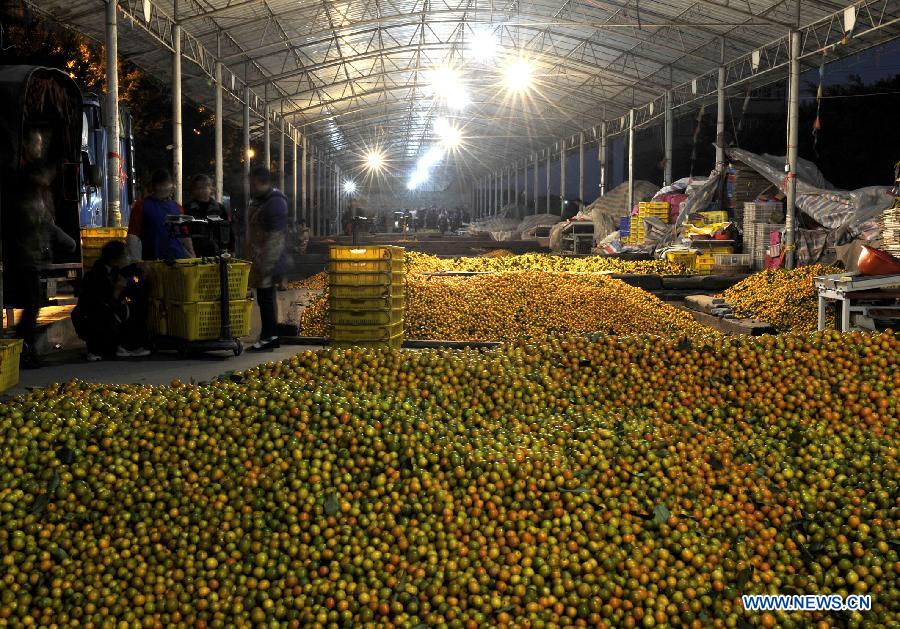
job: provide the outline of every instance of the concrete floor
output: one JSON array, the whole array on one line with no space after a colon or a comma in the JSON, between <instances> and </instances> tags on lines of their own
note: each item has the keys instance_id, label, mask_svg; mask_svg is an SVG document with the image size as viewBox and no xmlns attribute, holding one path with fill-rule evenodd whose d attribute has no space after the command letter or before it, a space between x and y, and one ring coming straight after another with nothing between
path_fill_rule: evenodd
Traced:
<instances>
[{"instance_id":1,"label":"concrete floor","mask_svg":"<svg viewBox=\"0 0 900 629\"><path fill-rule=\"evenodd\" d=\"M41 387L77 378L83 381L120 384L169 384L174 378L184 382L209 380L230 371L243 370L268 362L283 360L299 352L321 349L313 346L284 346L269 352L245 352L237 357L227 352L218 352L191 356L180 361L174 352L160 352L144 359L113 360L91 363L84 361L84 350L63 350L54 352L44 357L44 367L34 370L21 370L19 386L8 391L4 395L13 395L25 392L28 387Z\"/></svg>"}]
</instances>

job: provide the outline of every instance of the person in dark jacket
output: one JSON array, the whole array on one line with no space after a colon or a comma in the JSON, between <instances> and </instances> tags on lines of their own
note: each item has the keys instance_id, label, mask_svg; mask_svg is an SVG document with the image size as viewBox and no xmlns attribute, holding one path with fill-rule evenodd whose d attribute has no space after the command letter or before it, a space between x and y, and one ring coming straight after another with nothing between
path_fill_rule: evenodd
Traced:
<instances>
[{"instance_id":1,"label":"person in dark jacket","mask_svg":"<svg viewBox=\"0 0 900 629\"><path fill-rule=\"evenodd\" d=\"M193 234L192 241L196 255L201 257L212 256L231 248L230 225L231 221L225 206L213 197L213 182L207 175L199 174L192 177L190 183L191 200L187 205L186 214L195 218L209 220L209 224L205 226L200 234ZM216 223L212 221L225 221Z\"/></svg>"},{"instance_id":2,"label":"person in dark jacket","mask_svg":"<svg viewBox=\"0 0 900 629\"><path fill-rule=\"evenodd\" d=\"M120 358L141 357L149 355L150 351L143 347L146 337L146 294L139 269L132 265L124 242L116 240L107 243L101 251L101 256L84 276L76 307L72 311L71 318L77 334L87 345L87 361L98 361L113 355Z\"/></svg>"},{"instance_id":3,"label":"person in dark jacket","mask_svg":"<svg viewBox=\"0 0 900 629\"><path fill-rule=\"evenodd\" d=\"M247 252L252 264L250 274L250 286L256 289L256 299L260 310L261 326L259 341L250 347L251 351L273 349L280 346L277 330L277 315L276 288L283 270L285 247L285 236L288 224L288 201L286 196L272 184L272 175L266 168L260 167L253 170L250 176L251 199L247 217L248 225Z\"/></svg>"},{"instance_id":4,"label":"person in dark jacket","mask_svg":"<svg viewBox=\"0 0 900 629\"><path fill-rule=\"evenodd\" d=\"M6 213L3 228L3 242L7 259L10 263L4 274L8 292L6 301L23 309L15 334L24 341L20 364L24 368L38 368L40 364L35 345L38 318L43 297L41 289L40 271L43 266L52 262L56 252L73 253L76 248L76 241L55 224L51 186L54 174L44 161L45 145L44 132L37 128L29 128L24 133L22 159L19 172L19 186L11 195L10 212Z\"/></svg>"},{"instance_id":5,"label":"person in dark jacket","mask_svg":"<svg viewBox=\"0 0 900 629\"><path fill-rule=\"evenodd\" d=\"M129 235L137 236L141 243L142 259L147 260L182 259L195 257L192 243L186 228L174 228L166 223L167 216L184 214L183 208L172 198L173 184L171 176L167 171L161 170L153 173L150 184L150 194L135 202L131 211L128 229Z\"/></svg>"}]
</instances>

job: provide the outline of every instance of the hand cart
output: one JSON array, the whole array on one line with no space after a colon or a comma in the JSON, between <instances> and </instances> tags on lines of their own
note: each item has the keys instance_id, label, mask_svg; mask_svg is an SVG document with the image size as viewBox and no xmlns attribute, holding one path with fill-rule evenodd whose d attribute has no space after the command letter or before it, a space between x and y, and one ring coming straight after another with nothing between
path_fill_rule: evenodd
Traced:
<instances>
[{"instance_id":1,"label":"hand cart","mask_svg":"<svg viewBox=\"0 0 900 629\"><path fill-rule=\"evenodd\" d=\"M900 275L862 276L856 273L846 273L815 277L814 282L818 292L818 331L824 330L826 323L826 307L829 300L838 303L838 329L843 332L850 331L851 321L859 327L877 329L877 321L893 320L900 324Z\"/></svg>"},{"instance_id":2,"label":"hand cart","mask_svg":"<svg viewBox=\"0 0 900 629\"><path fill-rule=\"evenodd\" d=\"M185 358L189 353L219 351L231 351L235 356L239 356L243 351L243 345L240 339L234 336L232 330L229 285L229 273L228 266L232 259L230 254L226 252L220 252L215 258L219 267L219 281L220 285L219 296L220 328L218 339L190 340L169 335L157 335L156 340L158 349L175 349L180 358ZM165 220L172 230L180 229L180 225L199 222L206 222L186 215L171 215Z\"/></svg>"}]
</instances>

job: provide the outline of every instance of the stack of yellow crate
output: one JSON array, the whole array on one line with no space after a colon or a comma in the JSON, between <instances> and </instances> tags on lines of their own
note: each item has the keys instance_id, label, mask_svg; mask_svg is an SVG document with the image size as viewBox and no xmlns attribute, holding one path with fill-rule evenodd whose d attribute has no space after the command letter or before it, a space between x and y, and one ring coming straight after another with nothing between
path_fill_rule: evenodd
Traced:
<instances>
[{"instance_id":1,"label":"stack of yellow crate","mask_svg":"<svg viewBox=\"0 0 900 629\"><path fill-rule=\"evenodd\" d=\"M329 294L332 329L331 340L334 346L402 347L405 306L405 252L403 248L394 246L351 246L332 246L329 267Z\"/></svg>"},{"instance_id":2,"label":"stack of yellow crate","mask_svg":"<svg viewBox=\"0 0 900 629\"><path fill-rule=\"evenodd\" d=\"M188 341L213 340L219 338L221 329L221 279L218 259L184 259L169 265L160 262L153 265L148 313L148 322L151 333L165 335ZM251 264L245 260L231 259L228 263L228 286L229 314L232 337L246 337L250 332L252 300L247 298L248 282Z\"/></svg>"},{"instance_id":3,"label":"stack of yellow crate","mask_svg":"<svg viewBox=\"0 0 900 629\"><path fill-rule=\"evenodd\" d=\"M638 214L631 217L630 230L630 238L632 242L641 243L645 241L646 231L644 221L645 218L655 218L664 223L669 223L670 218L670 203L666 202L641 202L639 205Z\"/></svg>"},{"instance_id":4,"label":"stack of yellow crate","mask_svg":"<svg viewBox=\"0 0 900 629\"><path fill-rule=\"evenodd\" d=\"M127 228L113 227L100 227L98 228L81 228L80 232L82 263L82 268L84 272L89 271L100 257L101 251L104 245L113 240L125 241L128 232Z\"/></svg>"}]
</instances>

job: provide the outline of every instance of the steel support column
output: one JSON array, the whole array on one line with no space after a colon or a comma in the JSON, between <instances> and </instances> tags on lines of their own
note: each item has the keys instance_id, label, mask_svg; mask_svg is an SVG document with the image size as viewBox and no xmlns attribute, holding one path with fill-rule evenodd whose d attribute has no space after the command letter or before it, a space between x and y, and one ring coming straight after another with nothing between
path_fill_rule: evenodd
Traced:
<instances>
[{"instance_id":1,"label":"steel support column","mask_svg":"<svg viewBox=\"0 0 900 629\"><path fill-rule=\"evenodd\" d=\"M561 143L560 154L560 201L561 203L560 208L561 216L565 206L566 198L566 170L567 172L566 164L566 142L564 139Z\"/></svg>"},{"instance_id":2,"label":"steel support column","mask_svg":"<svg viewBox=\"0 0 900 629\"><path fill-rule=\"evenodd\" d=\"M533 184L533 201L534 213L536 216L539 212L539 201L538 186L539 174L538 170L539 162L538 154L534 153L533 178L532 176Z\"/></svg>"},{"instance_id":3,"label":"steel support column","mask_svg":"<svg viewBox=\"0 0 900 629\"><path fill-rule=\"evenodd\" d=\"M787 268L792 269L795 265L795 215L796 193L796 178L798 154L799 85L800 73L799 61L800 47L800 32L795 30L790 32L790 56L788 102L787 131L787 160L786 169L787 173L785 206L786 218L785 223L786 231L784 247Z\"/></svg>"},{"instance_id":4,"label":"steel support column","mask_svg":"<svg viewBox=\"0 0 900 629\"><path fill-rule=\"evenodd\" d=\"M628 196L627 194L628 204L627 209L629 216L634 205L634 117L634 110L633 108L629 110L628 145Z\"/></svg>"},{"instance_id":5,"label":"steel support column","mask_svg":"<svg viewBox=\"0 0 900 629\"><path fill-rule=\"evenodd\" d=\"M298 138L297 131L292 128L291 137L291 147L292 155L291 159L292 167L292 182L291 189L292 215L295 223L298 219L299 197L298 192Z\"/></svg>"},{"instance_id":6,"label":"steel support column","mask_svg":"<svg viewBox=\"0 0 900 629\"><path fill-rule=\"evenodd\" d=\"M279 145L279 187L283 193L285 190L286 166L285 159L285 125L283 117L280 122Z\"/></svg>"},{"instance_id":7,"label":"steel support column","mask_svg":"<svg viewBox=\"0 0 900 629\"><path fill-rule=\"evenodd\" d=\"M272 162L271 155L271 114L268 103L266 103L263 110L264 118L264 153L263 158L266 169L270 171L272 170L271 166Z\"/></svg>"},{"instance_id":8,"label":"steel support column","mask_svg":"<svg viewBox=\"0 0 900 629\"><path fill-rule=\"evenodd\" d=\"M250 200L250 194L249 177L251 170L250 143L250 92L249 87L245 87L243 94L243 126L242 130L243 134L243 177L242 181L243 189L243 206L242 217L243 233L241 247L242 254L246 255L246 238L248 226L248 211Z\"/></svg>"},{"instance_id":9,"label":"steel support column","mask_svg":"<svg viewBox=\"0 0 900 629\"><path fill-rule=\"evenodd\" d=\"M222 202L224 194L223 140L223 124L224 114L222 81L223 71L223 66L221 62L216 62L215 73L215 110L214 133L214 174L215 196L217 201Z\"/></svg>"},{"instance_id":10,"label":"steel support column","mask_svg":"<svg viewBox=\"0 0 900 629\"><path fill-rule=\"evenodd\" d=\"M496 173L493 176L493 186L492 184L494 200L491 214L495 215L499 212L500 202L500 182Z\"/></svg>"},{"instance_id":11,"label":"steel support column","mask_svg":"<svg viewBox=\"0 0 900 629\"><path fill-rule=\"evenodd\" d=\"M582 205L584 205L584 134L582 131L579 135L579 175L578 198Z\"/></svg>"},{"instance_id":12,"label":"steel support column","mask_svg":"<svg viewBox=\"0 0 900 629\"><path fill-rule=\"evenodd\" d=\"M605 196L607 185L607 124L604 120L600 127L599 160L599 186L600 196Z\"/></svg>"},{"instance_id":13,"label":"steel support column","mask_svg":"<svg viewBox=\"0 0 900 629\"><path fill-rule=\"evenodd\" d=\"M179 203L183 203L183 176L182 131L182 113L181 50L181 26L176 23L173 28L172 87L172 128L173 136L172 149L174 188L174 198ZM174 8L177 17L177 1Z\"/></svg>"},{"instance_id":14,"label":"steel support column","mask_svg":"<svg viewBox=\"0 0 900 629\"><path fill-rule=\"evenodd\" d=\"M523 195L524 193L523 202L523 214L527 216L529 203L528 184L528 160L526 159L523 166Z\"/></svg>"},{"instance_id":15,"label":"steel support column","mask_svg":"<svg viewBox=\"0 0 900 629\"><path fill-rule=\"evenodd\" d=\"M546 178L546 198L545 203L546 209L546 213L551 213L551 174L552 150L548 148L547 151Z\"/></svg>"},{"instance_id":16,"label":"steel support column","mask_svg":"<svg viewBox=\"0 0 900 629\"><path fill-rule=\"evenodd\" d=\"M321 157L317 150L316 170L317 176L316 195L317 217L317 233L325 236L324 219L325 213L324 206L325 160Z\"/></svg>"},{"instance_id":17,"label":"steel support column","mask_svg":"<svg viewBox=\"0 0 900 629\"><path fill-rule=\"evenodd\" d=\"M307 175L307 157L308 151L306 135L301 137L300 192L300 208L301 216L309 227L308 202Z\"/></svg>"},{"instance_id":18,"label":"steel support column","mask_svg":"<svg viewBox=\"0 0 900 629\"><path fill-rule=\"evenodd\" d=\"M119 173L124 164L119 153L118 78L117 43L117 0L107 0L106 13L106 46L107 68L107 114L106 119L108 142L107 157L107 204L105 210L104 225L115 226L121 226L120 189L120 182Z\"/></svg>"},{"instance_id":19,"label":"steel support column","mask_svg":"<svg viewBox=\"0 0 900 629\"><path fill-rule=\"evenodd\" d=\"M724 65L719 67L718 72L717 95L716 143L715 153L716 159L716 169L720 174L724 172L725 155L724 151L725 139L725 108L726 103L725 94L726 69Z\"/></svg>"},{"instance_id":20,"label":"steel support column","mask_svg":"<svg viewBox=\"0 0 900 629\"><path fill-rule=\"evenodd\" d=\"M674 124L672 106L673 97L672 90L667 90L665 96L664 136L664 186L670 186L673 182L673 166L672 162L673 152Z\"/></svg>"},{"instance_id":21,"label":"steel support column","mask_svg":"<svg viewBox=\"0 0 900 629\"><path fill-rule=\"evenodd\" d=\"M514 190L513 188L514 202L518 208L519 190L519 172L517 164L514 168Z\"/></svg>"}]
</instances>

